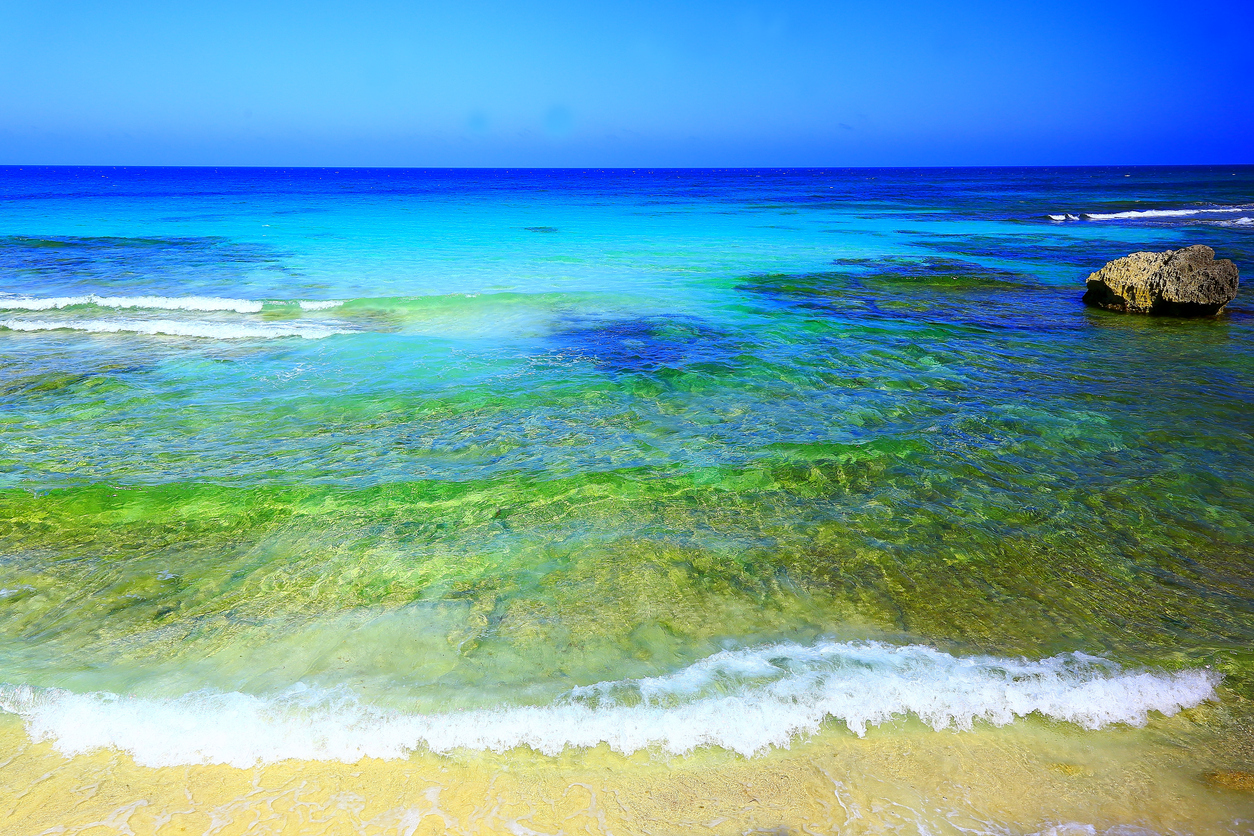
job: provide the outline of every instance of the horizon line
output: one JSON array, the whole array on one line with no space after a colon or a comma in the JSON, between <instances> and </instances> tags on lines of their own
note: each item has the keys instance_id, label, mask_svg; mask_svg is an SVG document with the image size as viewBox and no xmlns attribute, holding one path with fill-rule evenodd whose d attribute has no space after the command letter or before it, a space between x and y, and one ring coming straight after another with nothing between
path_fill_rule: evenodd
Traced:
<instances>
[{"instance_id":1,"label":"horizon line","mask_svg":"<svg viewBox=\"0 0 1254 836\"><path fill-rule=\"evenodd\" d=\"M848 170L971 170L994 169L1083 169L1106 168L1254 168L1254 162L1232 163L1097 163L1075 164L974 164L952 165L782 165L678 166L656 165L620 166L456 166L390 165L284 165L262 164L198 164L0 163L0 169L168 169L295 170L418 171L601 171L625 172L646 171L825 171Z\"/></svg>"}]
</instances>

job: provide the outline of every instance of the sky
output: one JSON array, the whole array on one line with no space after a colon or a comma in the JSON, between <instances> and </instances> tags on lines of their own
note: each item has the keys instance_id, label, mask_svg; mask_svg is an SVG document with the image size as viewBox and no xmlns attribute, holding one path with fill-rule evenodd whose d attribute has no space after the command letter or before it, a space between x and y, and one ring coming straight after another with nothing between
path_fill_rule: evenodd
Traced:
<instances>
[{"instance_id":1,"label":"sky","mask_svg":"<svg viewBox=\"0 0 1254 836\"><path fill-rule=\"evenodd\" d=\"M1254 163L1253 2L1103 2L859 2L784 0L769 2L543 2L392 2L388 0L264 2L0 0L0 164L357 166L636 167L1156 164Z\"/></svg>"}]
</instances>

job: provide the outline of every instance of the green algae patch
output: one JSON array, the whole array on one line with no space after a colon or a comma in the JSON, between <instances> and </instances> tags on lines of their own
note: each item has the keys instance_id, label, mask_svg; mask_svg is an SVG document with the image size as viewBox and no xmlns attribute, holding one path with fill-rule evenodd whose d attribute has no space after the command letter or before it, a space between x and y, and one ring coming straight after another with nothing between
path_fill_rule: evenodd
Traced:
<instances>
[{"instance_id":1,"label":"green algae patch","mask_svg":"<svg viewBox=\"0 0 1254 836\"><path fill-rule=\"evenodd\" d=\"M526 658L542 659L557 681L593 681L635 658L647 673L713 652L727 639L748 643L831 635L893 636L966 651L1038 656L1078 649L1161 666L1221 663L1233 690L1248 691L1251 627L1241 614L1254 567L1238 513L1221 505L1178 507L1146 527L1143 490L1170 490L1176 476L1166 473L1138 485L1115 479L1079 494L1043 473L1035 495L1002 481L996 459L964 465L967 453L910 438L856 445L784 444L752 466L661 476L642 468L544 480L526 476L471 482L421 481L353 490L334 486L236 488L206 485L108 486L0 492L0 587L23 590L0 604L0 627L13 641L60 643L68 659L155 658L186 642L199 653L254 642L296 619L434 606L443 613L445 642L467 664L525 668Z\"/></svg>"}]
</instances>

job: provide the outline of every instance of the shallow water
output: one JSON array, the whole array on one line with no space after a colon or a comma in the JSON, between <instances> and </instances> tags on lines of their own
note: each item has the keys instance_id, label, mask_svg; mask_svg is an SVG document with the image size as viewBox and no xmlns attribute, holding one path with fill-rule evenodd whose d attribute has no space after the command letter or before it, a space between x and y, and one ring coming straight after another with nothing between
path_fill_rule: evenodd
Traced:
<instances>
[{"instance_id":1,"label":"shallow water","mask_svg":"<svg viewBox=\"0 0 1254 836\"><path fill-rule=\"evenodd\" d=\"M1254 823L1254 308L1244 291L1221 318L1203 321L1129 317L1081 307L1084 276L1127 251L1207 243L1251 273L1254 168L576 172L250 170L0 169L0 775L12 832L277 832L300 821L302 832L742 832L1237 833Z\"/></svg>"}]
</instances>

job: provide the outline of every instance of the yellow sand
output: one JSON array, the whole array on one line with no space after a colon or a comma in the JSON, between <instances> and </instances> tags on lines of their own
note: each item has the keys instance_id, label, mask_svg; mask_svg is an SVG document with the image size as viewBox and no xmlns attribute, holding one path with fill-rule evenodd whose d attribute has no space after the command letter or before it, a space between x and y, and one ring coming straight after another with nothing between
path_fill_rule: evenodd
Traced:
<instances>
[{"instance_id":1,"label":"yellow sand","mask_svg":"<svg viewBox=\"0 0 1254 836\"><path fill-rule=\"evenodd\" d=\"M1080 833L1078 822L1104 829L1121 824L1196 834L1254 832L1254 793L1214 775L1246 774L1249 736L1225 722L1223 733L1200 733L1198 749L1170 742L1192 726L1205 729L1198 711L1141 729L1086 732L1067 725L1030 721L1009 728L939 733L912 723L873 731L863 740L835 728L786 750L748 759L714 750L671 759L643 753L627 758L602 749L549 758L521 750L502 755L471 753L450 757L419 753L404 761L363 760L355 764L291 761L249 769L209 765L148 768L117 752L96 752L66 758L45 742L32 742L16 717L0 717L0 833L9 834L403 834L729 834L756 831L805 834L959 832L959 828L1015 833Z\"/></svg>"}]
</instances>

